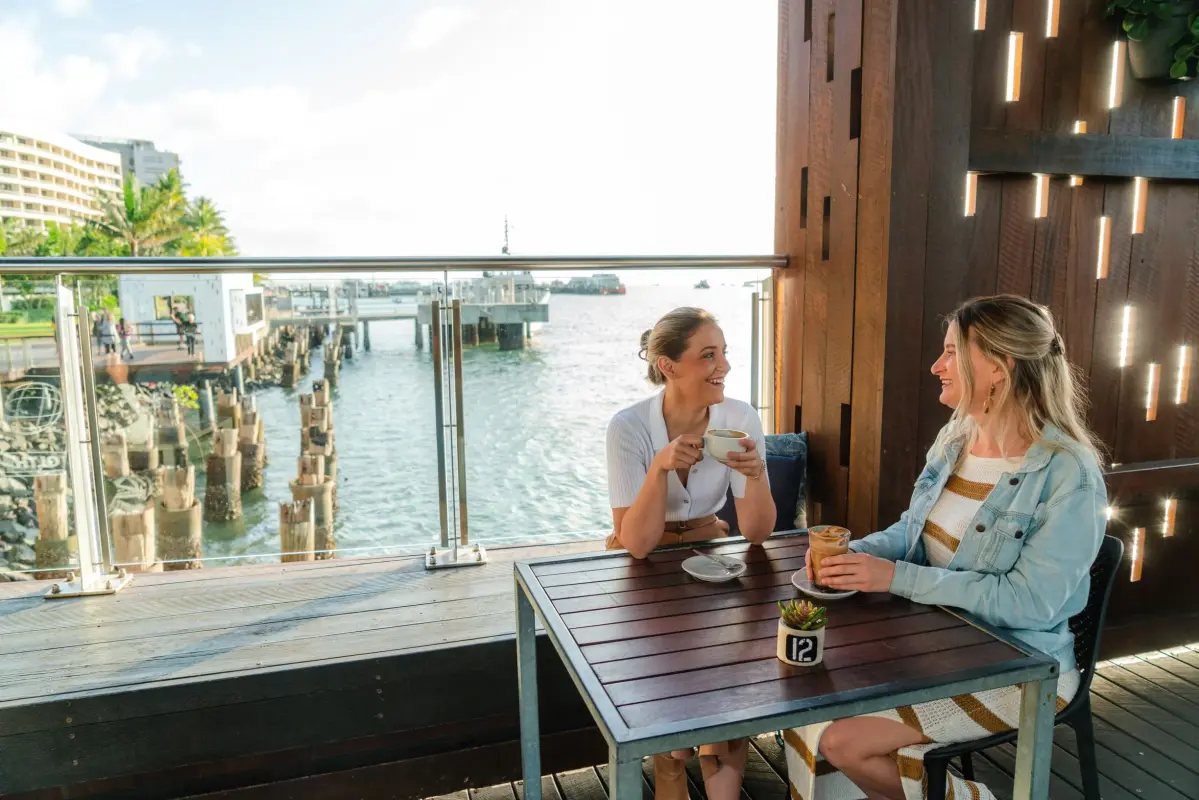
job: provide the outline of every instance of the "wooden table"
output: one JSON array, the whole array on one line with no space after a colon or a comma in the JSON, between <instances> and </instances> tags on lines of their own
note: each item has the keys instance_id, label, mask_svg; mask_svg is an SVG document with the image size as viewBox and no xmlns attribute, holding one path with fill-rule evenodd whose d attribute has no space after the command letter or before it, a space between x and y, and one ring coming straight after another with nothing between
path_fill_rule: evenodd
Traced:
<instances>
[{"instance_id":1,"label":"wooden table","mask_svg":"<svg viewBox=\"0 0 1199 800\"><path fill-rule=\"evenodd\" d=\"M658 551L642 562L620 552L550 558L516 563L517 645L525 800L540 800L540 747L534 642L536 623L540 620L610 746L611 797L621 800L641 798L641 759L652 754L1016 684L1023 688L1014 798L1047 798L1058 662L963 614L918 604L887 594L863 594L831 603L823 665L793 668L776 659L777 601L798 596L789 579L803 564L808 537L799 533L772 537L764 547L749 547L743 539L728 540L713 551L745 557L750 568L740 580L721 584L703 583L686 576L679 563L691 554L689 547Z\"/></svg>"}]
</instances>

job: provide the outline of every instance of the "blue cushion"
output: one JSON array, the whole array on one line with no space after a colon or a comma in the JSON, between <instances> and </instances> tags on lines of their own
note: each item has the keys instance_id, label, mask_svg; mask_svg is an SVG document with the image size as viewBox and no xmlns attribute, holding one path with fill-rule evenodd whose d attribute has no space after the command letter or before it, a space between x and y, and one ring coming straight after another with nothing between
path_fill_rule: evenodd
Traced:
<instances>
[{"instance_id":1,"label":"blue cushion","mask_svg":"<svg viewBox=\"0 0 1199 800\"><path fill-rule=\"evenodd\" d=\"M807 432L766 435L766 457L771 493L776 506L776 518L775 531L789 530L804 526L806 516L804 512L806 482ZM734 499L730 489L726 497L726 503L716 515L730 524L730 533L738 532Z\"/></svg>"}]
</instances>

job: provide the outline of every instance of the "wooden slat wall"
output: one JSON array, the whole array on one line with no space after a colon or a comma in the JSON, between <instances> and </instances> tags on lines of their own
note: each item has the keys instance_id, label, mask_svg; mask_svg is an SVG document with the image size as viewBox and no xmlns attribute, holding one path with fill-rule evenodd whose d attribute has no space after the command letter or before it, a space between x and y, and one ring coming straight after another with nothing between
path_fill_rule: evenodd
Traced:
<instances>
[{"instance_id":1,"label":"wooden slat wall","mask_svg":"<svg viewBox=\"0 0 1199 800\"><path fill-rule=\"evenodd\" d=\"M972 2L942 0L779 0L788 33L780 67L780 125L779 240L791 258L780 309L780 408L803 408L797 423L811 434L813 511L820 522L843 521L860 534L891 523L907 505L912 481L948 412L937 403L938 388L926 370L940 352L944 315L969 296L1005 291L1027 295L1051 308L1063 332L1069 356L1087 379L1092 399L1091 422L1110 450L1110 461L1124 464L1199 456L1199 182L1156 178L1148 183L1145 231L1132 233L1134 181L1093 171L1074 187L1068 174L1051 174L1045 216L1034 217L1036 177L1030 174L980 174L973 216L963 213L972 130L1072 135L1076 121L1084 121L1089 136L1170 137L1174 97L1186 98L1184 139L1199 139L1199 82L1141 82L1126 72L1114 109L1109 104L1112 53L1119 31L1103 14L1104 0L1061 3L1057 37L1046 36L1046 0L988 0L984 27L974 31ZM1022 78L1017 102L1005 100L1009 36L1023 33ZM1175 405L1180 345L1192 347L1188 402ZM1192 489L1167 483L1168 469L1150 495L1121 499L1158 508L1165 497ZM1161 369L1157 420L1145 420L1149 363ZM1133 307L1132 345L1127 366L1118 364L1124 306ZM1108 275L1098 278L1100 218L1109 218ZM826 81L827 15L836 12L833 81ZM821 247L823 198L832 195L831 243L826 261ZM860 137L847 142L844 109L861 102ZM798 233L800 172L808 167L807 227ZM845 97L856 65L861 65L861 98ZM1184 536L1199 514L1179 512L1177 536ZM842 422L850 422L849 440L841 443Z\"/></svg>"}]
</instances>

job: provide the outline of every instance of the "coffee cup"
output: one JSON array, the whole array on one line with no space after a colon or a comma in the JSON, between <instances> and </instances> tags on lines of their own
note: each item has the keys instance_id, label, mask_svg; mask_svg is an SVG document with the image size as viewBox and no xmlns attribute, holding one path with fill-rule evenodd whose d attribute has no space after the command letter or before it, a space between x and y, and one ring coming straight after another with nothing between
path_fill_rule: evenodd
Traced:
<instances>
[{"instance_id":1,"label":"coffee cup","mask_svg":"<svg viewBox=\"0 0 1199 800\"><path fill-rule=\"evenodd\" d=\"M739 453L746 452L742 442L750 436L746 432L735 430L720 430L710 430L703 436L706 453L718 461L728 461L729 452Z\"/></svg>"},{"instance_id":2,"label":"coffee cup","mask_svg":"<svg viewBox=\"0 0 1199 800\"><path fill-rule=\"evenodd\" d=\"M820 584L818 580L819 570L824 559L831 556L844 554L848 552L851 533L848 529L834 525L820 525L809 528L808 533L814 587L821 589L829 588Z\"/></svg>"}]
</instances>

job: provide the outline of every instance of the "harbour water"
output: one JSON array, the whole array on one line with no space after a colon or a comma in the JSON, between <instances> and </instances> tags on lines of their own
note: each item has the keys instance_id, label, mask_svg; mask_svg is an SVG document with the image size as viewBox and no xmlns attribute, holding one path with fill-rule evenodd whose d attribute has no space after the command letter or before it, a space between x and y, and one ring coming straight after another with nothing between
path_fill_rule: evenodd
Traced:
<instances>
[{"instance_id":1,"label":"harbour water","mask_svg":"<svg viewBox=\"0 0 1199 800\"><path fill-rule=\"evenodd\" d=\"M492 344L463 350L468 521L471 541L490 545L577 538L603 538L611 521L606 489L604 433L612 413L656 391L645 381L645 364L638 356L640 334L665 312L682 305L702 306L717 315L727 340L732 371L727 382L729 396L749 400L752 290L737 284L701 290L683 286L629 287L626 296L552 295L549 322L535 327L525 350L501 352ZM440 532L432 354L415 348L412 320L371 323L372 352L358 351L343 365L333 399L340 499L336 530L338 547L347 555L417 551L439 541ZM299 414L297 396L322 376L322 361L314 355L311 373L295 391L275 387L257 393L258 408L265 422L270 462L264 470L264 488L243 496L244 519L228 524L205 524L204 556L236 564L240 557L278 553L278 501L287 500L299 450ZM359 311L368 312L390 300L363 300Z\"/></svg>"}]
</instances>

